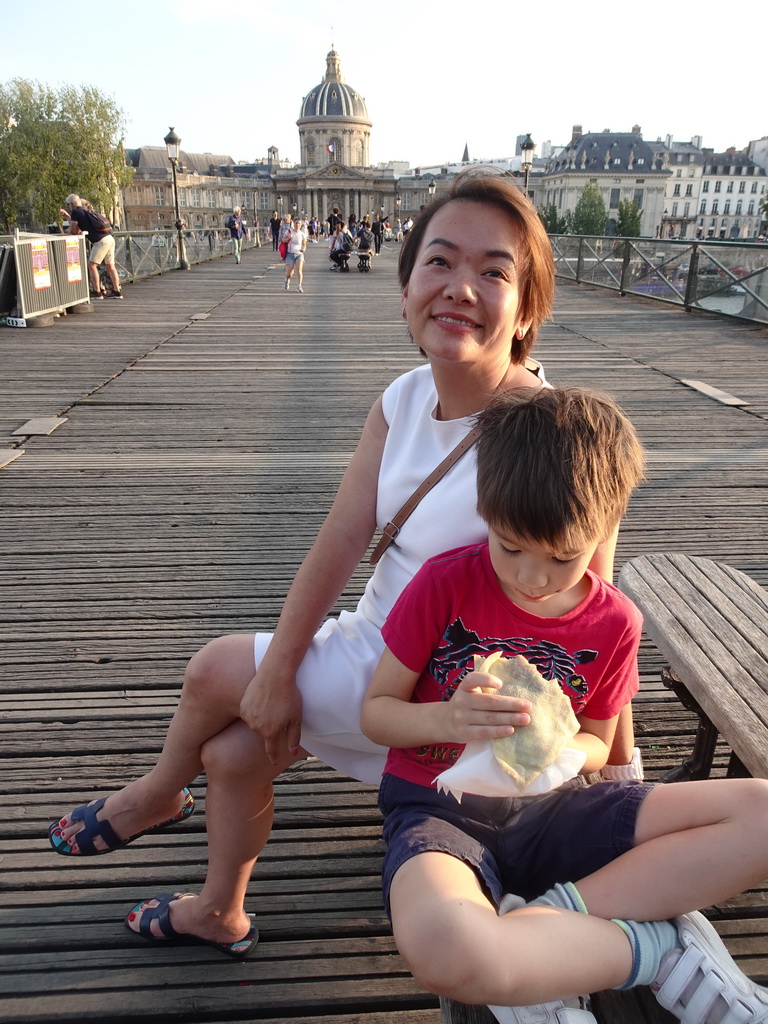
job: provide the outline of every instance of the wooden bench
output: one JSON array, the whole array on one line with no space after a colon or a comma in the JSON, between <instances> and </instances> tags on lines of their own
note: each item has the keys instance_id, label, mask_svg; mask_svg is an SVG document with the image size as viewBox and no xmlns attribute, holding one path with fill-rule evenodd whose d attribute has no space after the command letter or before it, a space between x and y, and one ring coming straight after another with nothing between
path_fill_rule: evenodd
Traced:
<instances>
[{"instance_id":1,"label":"wooden bench","mask_svg":"<svg viewBox=\"0 0 768 1024\"><path fill-rule=\"evenodd\" d=\"M670 666L661 677L687 708L700 718L692 755L661 778L666 782L707 778L711 771L717 739L721 736L731 750L728 775L768 778L768 593L741 571L705 558L674 554L653 554L632 559L623 566L617 585L642 610L646 632Z\"/></svg>"}]
</instances>

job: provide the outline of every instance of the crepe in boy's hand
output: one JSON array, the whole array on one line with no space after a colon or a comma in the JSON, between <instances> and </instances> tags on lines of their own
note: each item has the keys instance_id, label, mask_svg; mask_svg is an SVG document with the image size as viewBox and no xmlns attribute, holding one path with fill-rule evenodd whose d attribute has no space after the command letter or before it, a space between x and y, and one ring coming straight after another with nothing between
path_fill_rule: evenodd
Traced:
<instances>
[{"instance_id":1,"label":"crepe in boy's hand","mask_svg":"<svg viewBox=\"0 0 768 1024\"><path fill-rule=\"evenodd\" d=\"M532 706L530 724L518 727L512 735L490 740L496 760L523 790L556 759L580 728L568 697L564 694L556 680L546 680L531 663L521 656L507 659L497 652L485 659L475 658L474 670L490 674L502 681L502 687L494 692L529 700Z\"/></svg>"}]
</instances>

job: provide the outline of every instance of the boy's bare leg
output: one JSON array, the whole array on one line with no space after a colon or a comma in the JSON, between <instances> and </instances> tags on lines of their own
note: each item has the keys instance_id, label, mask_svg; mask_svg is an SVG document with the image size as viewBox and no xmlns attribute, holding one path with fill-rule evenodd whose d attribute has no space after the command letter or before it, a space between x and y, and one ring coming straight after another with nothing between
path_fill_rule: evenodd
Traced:
<instances>
[{"instance_id":1,"label":"boy's bare leg","mask_svg":"<svg viewBox=\"0 0 768 1024\"><path fill-rule=\"evenodd\" d=\"M407 861L394 877L391 893L393 925L398 947L416 978L429 990L469 1003L520 1006L566 998L623 984L629 977L633 963L629 939L610 918L641 921L669 919L732 896L768 878L768 782L764 780L723 780L656 787L645 799L637 819L635 848L576 884L590 914L586 915L544 906L528 906L498 918L468 864L441 853L424 853ZM440 935L439 956L435 955L434 936Z\"/></svg>"},{"instance_id":2,"label":"boy's bare leg","mask_svg":"<svg viewBox=\"0 0 768 1024\"><path fill-rule=\"evenodd\" d=\"M466 1003L523 1006L572 997L621 984L629 977L632 967L631 945L621 929L610 921L555 908L526 907L500 917L482 891L473 871L467 864L445 853L427 852L410 859L396 872L391 889L393 927L397 946L416 979L428 990Z\"/></svg>"},{"instance_id":3,"label":"boy's bare leg","mask_svg":"<svg viewBox=\"0 0 768 1024\"><path fill-rule=\"evenodd\" d=\"M109 796L98 815L99 820L108 819L118 836L124 839L171 817L181 808L181 790L194 780L202 769L201 750L203 744L239 718L240 701L255 672L252 635L233 635L212 641L192 658L188 666L180 700L170 724L163 749L154 768L144 776ZM83 826L81 822L69 823L68 817L63 817L63 837L69 844ZM101 838L94 841L97 847L103 846Z\"/></svg>"},{"instance_id":4,"label":"boy's bare leg","mask_svg":"<svg viewBox=\"0 0 768 1024\"><path fill-rule=\"evenodd\" d=\"M756 779L732 779L657 785L642 802L636 824L636 847L592 875L575 882L590 913L601 917L643 921L669 919L733 896L768 879L768 781Z\"/></svg>"}]
</instances>

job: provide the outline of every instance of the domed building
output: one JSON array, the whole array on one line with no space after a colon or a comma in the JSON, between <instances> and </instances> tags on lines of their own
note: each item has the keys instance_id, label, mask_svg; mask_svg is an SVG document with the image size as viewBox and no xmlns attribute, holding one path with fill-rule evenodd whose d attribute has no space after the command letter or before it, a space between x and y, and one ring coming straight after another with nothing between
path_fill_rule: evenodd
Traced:
<instances>
[{"instance_id":1,"label":"domed building","mask_svg":"<svg viewBox=\"0 0 768 1024\"><path fill-rule=\"evenodd\" d=\"M322 82L309 91L303 100L298 122L301 152L301 164L305 166L318 166L333 163L339 163L353 167L365 167L369 165L369 145L371 125L364 98L343 80L338 54L332 49L327 56L326 74Z\"/></svg>"},{"instance_id":2,"label":"domed building","mask_svg":"<svg viewBox=\"0 0 768 1024\"><path fill-rule=\"evenodd\" d=\"M240 205L248 221L258 220L264 228L272 211L304 218L315 216L323 223L336 207L344 219L381 216L392 219L414 215L434 196L435 179L445 177L431 173L397 174L393 168L375 168L370 165L371 122L364 97L344 81L338 54L333 47L327 55L325 76L302 98L299 118L300 164L289 166L272 146L265 162L235 163L231 157L181 152L178 169L179 200L182 215L192 229L221 228L234 205ZM126 226L134 231L167 227L173 219L170 170L166 152L158 146L126 151L127 160L136 173L124 196Z\"/></svg>"},{"instance_id":3,"label":"domed building","mask_svg":"<svg viewBox=\"0 0 768 1024\"><path fill-rule=\"evenodd\" d=\"M303 97L297 125L300 139L300 164L293 168L271 167L279 211L326 220L334 208L338 208L346 221L352 213L358 219L379 214L395 217L396 180L392 169L371 168L369 147L372 125L363 96L344 81L338 53L332 48L326 58L325 77Z\"/></svg>"}]
</instances>

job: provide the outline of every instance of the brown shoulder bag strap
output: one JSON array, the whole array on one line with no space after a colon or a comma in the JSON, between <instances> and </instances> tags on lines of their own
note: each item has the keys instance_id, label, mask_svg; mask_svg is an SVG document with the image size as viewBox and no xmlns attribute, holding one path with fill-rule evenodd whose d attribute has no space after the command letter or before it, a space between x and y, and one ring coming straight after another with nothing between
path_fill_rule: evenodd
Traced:
<instances>
[{"instance_id":1,"label":"brown shoulder bag strap","mask_svg":"<svg viewBox=\"0 0 768 1024\"><path fill-rule=\"evenodd\" d=\"M378 543L370 557L370 563L375 565L388 547L397 536L404 523L425 496L476 441L480 433L479 427L474 427L421 484L384 528Z\"/></svg>"}]
</instances>

